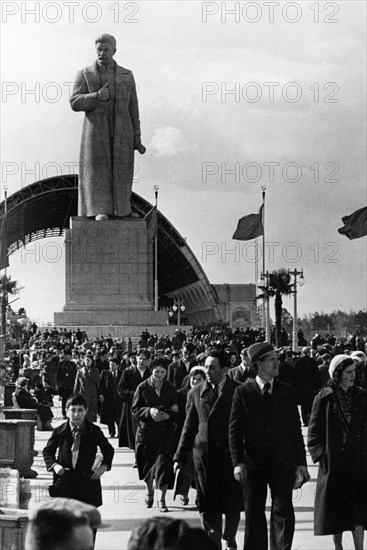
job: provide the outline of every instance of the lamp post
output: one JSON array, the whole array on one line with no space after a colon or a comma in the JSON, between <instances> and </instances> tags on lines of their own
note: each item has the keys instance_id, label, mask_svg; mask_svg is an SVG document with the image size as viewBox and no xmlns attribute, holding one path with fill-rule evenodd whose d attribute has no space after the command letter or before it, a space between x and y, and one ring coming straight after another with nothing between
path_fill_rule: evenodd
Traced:
<instances>
[{"instance_id":1,"label":"lamp post","mask_svg":"<svg viewBox=\"0 0 367 550\"><path fill-rule=\"evenodd\" d=\"M155 184L154 188L155 194L155 223L154 246L154 307L155 311L158 311L158 253L158 196L159 186Z\"/></svg>"},{"instance_id":2,"label":"lamp post","mask_svg":"<svg viewBox=\"0 0 367 550\"><path fill-rule=\"evenodd\" d=\"M256 285L263 291L263 312L262 317L264 321L265 327L265 339L267 342L271 342L270 328L269 317L269 302L268 287L269 271L261 272L260 277Z\"/></svg>"},{"instance_id":3,"label":"lamp post","mask_svg":"<svg viewBox=\"0 0 367 550\"><path fill-rule=\"evenodd\" d=\"M293 322L292 345L292 349L294 352L298 351L298 331L297 308L297 284L301 287L304 285L305 281L302 268L299 272L296 268L293 270L288 270L289 275L294 276L294 282L293 284L294 288L293 292L294 296L294 303ZM296 279L299 275L299 280Z\"/></svg>"},{"instance_id":4,"label":"lamp post","mask_svg":"<svg viewBox=\"0 0 367 550\"><path fill-rule=\"evenodd\" d=\"M182 301L180 300L176 300L178 301L175 301L168 315L172 318L174 314L178 313L177 314L177 326L181 326L181 313L185 313L184 312L186 308Z\"/></svg>"}]
</instances>

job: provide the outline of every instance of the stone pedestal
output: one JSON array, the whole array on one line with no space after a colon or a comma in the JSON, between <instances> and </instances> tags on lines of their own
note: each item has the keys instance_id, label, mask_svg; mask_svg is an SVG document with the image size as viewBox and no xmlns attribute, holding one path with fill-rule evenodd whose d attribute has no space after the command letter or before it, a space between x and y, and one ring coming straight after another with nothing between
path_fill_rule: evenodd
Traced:
<instances>
[{"instance_id":1,"label":"stone pedestal","mask_svg":"<svg viewBox=\"0 0 367 550\"><path fill-rule=\"evenodd\" d=\"M30 420L36 422L37 410L35 409L29 409L9 407L5 407L1 409L1 413L4 415L5 420Z\"/></svg>"},{"instance_id":2,"label":"stone pedestal","mask_svg":"<svg viewBox=\"0 0 367 550\"><path fill-rule=\"evenodd\" d=\"M31 467L33 463L34 455L35 430L36 422L28 420L0 420L0 467L8 466L18 470L21 476L27 478L35 478L38 474Z\"/></svg>"},{"instance_id":3,"label":"stone pedestal","mask_svg":"<svg viewBox=\"0 0 367 550\"><path fill-rule=\"evenodd\" d=\"M25 550L25 541L26 531L29 519L28 518L28 511L26 510L6 508L2 509L0 507L0 548L10 550Z\"/></svg>"},{"instance_id":4,"label":"stone pedestal","mask_svg":"<svg viewBox=\"0 0 367 550\"><path fill-rule=\"evenodd\" d=\"M70 223L70 229L66 231L65 244L66 284L66 302L62 312L55 314L54 321L56 326L142 326L147 327L153 325L166 326L167 312L155 312L153 306L153 246L148 234L146 223L144 219L130 219L97 221L85 218L73 217Z\"/></svg>"}]
</instances>

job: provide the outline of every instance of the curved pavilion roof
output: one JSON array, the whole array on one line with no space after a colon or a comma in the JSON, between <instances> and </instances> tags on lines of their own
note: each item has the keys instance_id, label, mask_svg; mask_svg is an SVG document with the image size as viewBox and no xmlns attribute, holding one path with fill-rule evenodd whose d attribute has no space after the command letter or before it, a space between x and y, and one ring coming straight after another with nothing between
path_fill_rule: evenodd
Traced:
<instances>
[{"instance_id":1,"label":"curved pavilion roof","mask_svg":"<svg viewBox=\"0 0 367 550\"><path fill-rule=\"evenodd\" d=\"M41 180L25 187L7 198L7 238L8 254L10 255L23 246L33 241L49 237L61 237L65 229L69 228L70 216L77 216L78 175L64 175ZM201 266L184 239L162 213L158 211L158 265L159 297L166 296L184 301L190 322L194 323L211 322L220 320L216 294ZM151 210L152 205L133 191L131 198L132 207L142 218ZM4 213L4 201L0 205L0 225L1 229Z\"/></svg>"}]
</instances>

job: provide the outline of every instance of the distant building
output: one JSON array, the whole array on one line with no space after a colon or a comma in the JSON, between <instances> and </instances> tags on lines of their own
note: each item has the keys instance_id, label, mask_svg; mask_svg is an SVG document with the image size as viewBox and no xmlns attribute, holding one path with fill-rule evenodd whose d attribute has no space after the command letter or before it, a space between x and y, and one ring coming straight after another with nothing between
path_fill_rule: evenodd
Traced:
<instances>
[{"instance_id":1,"label":"distant building","mask_svg":"<svg viewBox=\"0 0 367 550\"><path fill-rule=\"evenodd\" d=\"M213 284L218 300L217 304L222 320L228 323L233 328L242 328L259 326L261 324L257 313L256 292L256 288L255 284Z\"/></svg>"}]
</instances>

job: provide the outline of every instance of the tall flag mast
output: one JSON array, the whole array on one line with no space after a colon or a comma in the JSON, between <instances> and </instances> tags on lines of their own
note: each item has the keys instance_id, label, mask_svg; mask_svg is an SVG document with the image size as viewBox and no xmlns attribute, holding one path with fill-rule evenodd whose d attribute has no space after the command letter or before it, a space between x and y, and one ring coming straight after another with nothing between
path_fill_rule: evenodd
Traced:
<instances>
[{"instance_id":1,"label":"tall flag mast","mask_svg":"<svg viewBox=\"0 0 367 550\"><path fill-rule=\"evenodd\" d=\"M266 187L262 186L262 197L263 201L259 211L255 214L250 214L243 217L238 221L237 228L232 238L236 240L248 241L256 238L262 235L263 236L262 257L262 278L265 277L265 233L264 229L265 225L265 195ZM266 330L266 337L269 338L269 329L268 316L266 310L267 300L264 294L263 300L262 315L262 323ZM257 272L257 264L255 268ZM256 265L257 263L257 257L256 259Z\"/></svg>"},{"instance_id":2,"label":"tall flag mast","mask_svg":"<svg viewBox=\"0 0 367 550\"><path fill-rule=\"evenodd\" d=\"M7 240L7 187L4 187L4 213L1 231L0 242L0 270L5 269L5 277L6 275L6 270L9 265L8 255Z\"/></svg>"}]
</instances>

